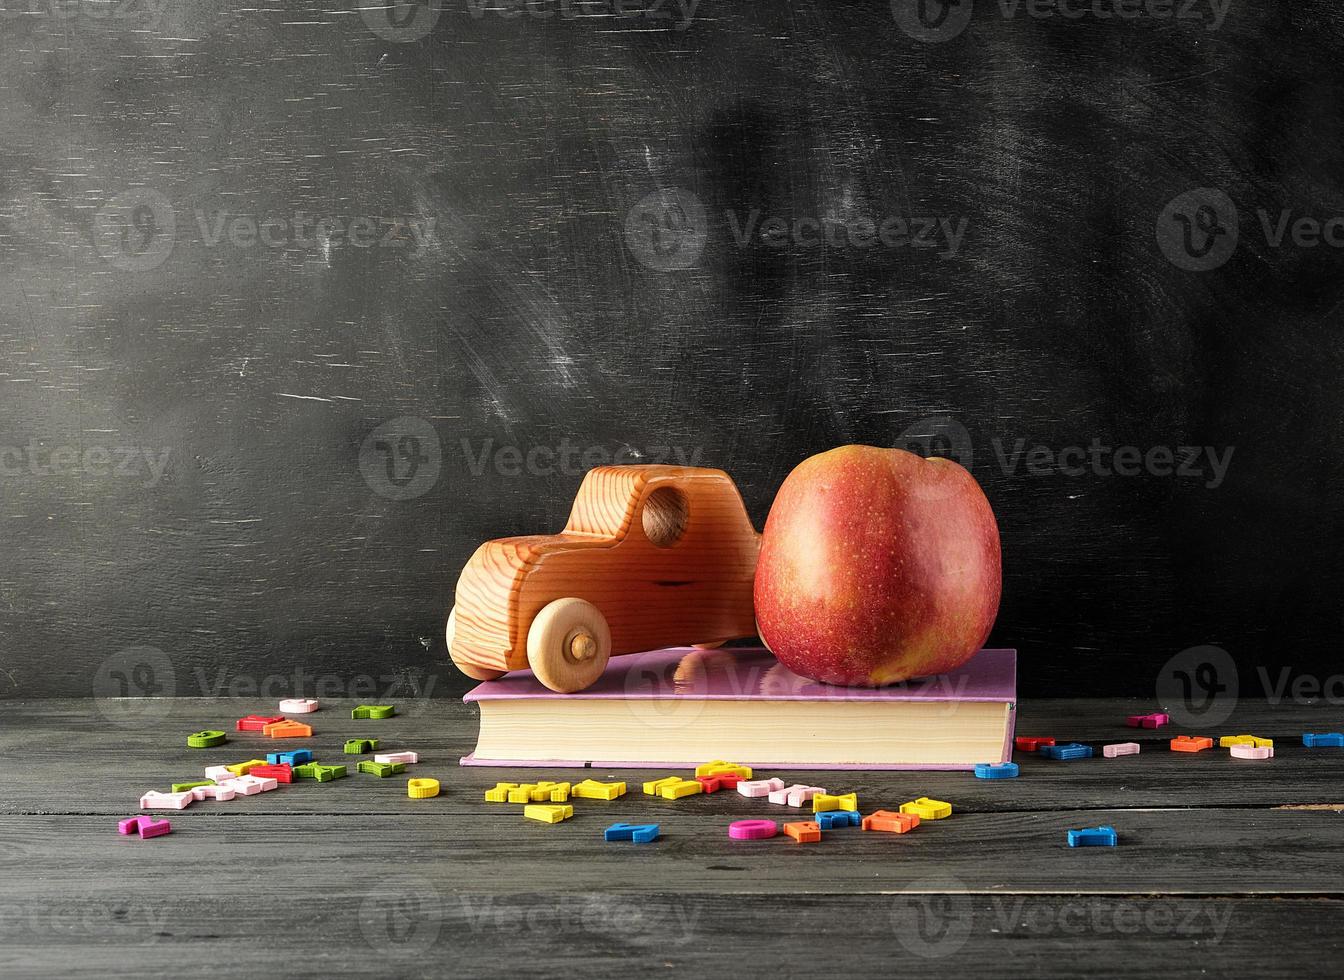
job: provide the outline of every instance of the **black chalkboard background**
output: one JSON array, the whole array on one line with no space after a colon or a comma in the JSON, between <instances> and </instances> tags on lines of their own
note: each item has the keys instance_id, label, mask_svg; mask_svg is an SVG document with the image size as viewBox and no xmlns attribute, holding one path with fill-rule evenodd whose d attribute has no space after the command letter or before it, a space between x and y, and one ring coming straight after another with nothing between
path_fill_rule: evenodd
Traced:
<instances>
[{"instance_id":1,"label":"black chalkboard background","mask_svg":"<svg viewBox=\"0 0 1344 980\"><path fill-rule=\"evenodd\" d=\"M12 697L107 693L455 695L468 685L446 663L441 630L459 568L482 539L560 528L586 465L658 457L722 467L735 476L759 527L781 480L804 456L850 441L938 450L968 462L1000 516L1007 580L994 644L1019 646L1024 694L1153 694L1155 683L1240 684L1241 693L1344 697L1339 656L1344 422L1340 392L1344 224L1344 13L1330 0L1284 3L1166 0L911 3L702 1L692 10L658 0L367 5L221 0L5 0L0 20L0 471L0 694Z\"/></svg>"}]
</instances>

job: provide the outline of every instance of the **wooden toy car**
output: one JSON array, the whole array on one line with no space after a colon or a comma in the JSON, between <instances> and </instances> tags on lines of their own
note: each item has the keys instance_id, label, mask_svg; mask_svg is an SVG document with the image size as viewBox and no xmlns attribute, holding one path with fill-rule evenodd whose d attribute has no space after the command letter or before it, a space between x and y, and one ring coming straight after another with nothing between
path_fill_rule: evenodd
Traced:
<instances>
[{"instance_id":1,"label":"wooden toy car","mask_svg":"<svg viewBox=\"0 0 1344 980\"><path fill-rule=\"evenodd\" d=\"M458 668L473 679L491 680L511 670L529 667L547 688L566 693L584 690L601 675L610 656L687 643L712 647L729 639L756 635L752 590L760 541L732 479L722 470L661 465L603 466L587 472L562 533L497 539L481 545L461 572L445 633L450 655Z\"/></svg>"}]
</instances>

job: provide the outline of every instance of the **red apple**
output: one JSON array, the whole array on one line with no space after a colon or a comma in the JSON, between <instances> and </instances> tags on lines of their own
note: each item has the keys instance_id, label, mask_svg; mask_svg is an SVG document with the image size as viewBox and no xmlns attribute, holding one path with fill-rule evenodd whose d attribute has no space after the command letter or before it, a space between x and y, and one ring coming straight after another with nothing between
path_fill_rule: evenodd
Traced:
<instances>
[{"instance_id":1,"label":"red apple","mask_svg":"<svg viewBox=\"0 0 1344 980\"><path fill-rule=\"evenodd\" d=\"M803 460L786 478L771 508L763 534L754 587L755 614L762 639L784 665L799 675L823 682L859 686L880 686L955 669L984 645L995 619L1001 592L1001 552L996 521L982 489L966 469L943 457L924 458L903 450L849 444Z\"/></svg>"}]
</instances>

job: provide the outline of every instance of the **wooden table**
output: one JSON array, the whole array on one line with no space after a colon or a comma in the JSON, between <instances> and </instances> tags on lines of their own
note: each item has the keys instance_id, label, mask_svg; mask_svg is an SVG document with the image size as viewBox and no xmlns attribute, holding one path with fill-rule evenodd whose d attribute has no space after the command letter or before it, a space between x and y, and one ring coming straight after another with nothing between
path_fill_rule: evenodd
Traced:
<instances>
[{"instance_id":1,"label":"wooden table","mask_svg":"<svg viewBox=\"0 0 1344 980\"><path fill-rule=\"evenodd\" d=\"M1336 973L1344 934L1344 749L1303 749L1300 733L1344 729L1344 711L1325 706L1243 704L1222 731L1275 737L1279 754L1269 762L1234 761L1224 749L1186 756L1166 749L1172 729L1137 734L1121 720L1151 706L1116 700L1027 702L1020 706L1018 732L1093 743L1139 740L1145 749L1139 757L1061 763L1023 756L1018 780L979 781L967 773L771 773L858 792L865 812L925 794L954 803L954 815L903 836L836 830L819 844L730 841L724 828L731 819L799 813L727 792L666 803L634 793L612 803L577 801L574 819L553 827L522 819L518 806L483 804L481 791L497 779L606 777L638 783L646 772L475 770L456 766L475 741L475 709L444 700L407 703L394 720L352 722L348 702L328 702L312 716L313 739L283 742L240 733L219 749L189 750L185 736L273 706L273 702L184 699L141 702L7 701L0 710L0 882L0 976L460 976L580 973L586 977L687 968L711 974L841 976L917 972L951 976L1314 975ZM267 794L170 813L174 833L149 841L117 836L117 819L135 813L141 792L199 776L205 765L239 761L281 748L312 746L321 761L343 762L341 742L358 734L422 753L413 774L441 779L445 793L432 800L408 800L405 779L358 774L327 784L302 782ZM603 843L601 828L618 820L659 822L664 836L655 844ZM1069 849L1065 829L1104 824L1119 830L1119 848Z\"/></svg>"}]
</instances>

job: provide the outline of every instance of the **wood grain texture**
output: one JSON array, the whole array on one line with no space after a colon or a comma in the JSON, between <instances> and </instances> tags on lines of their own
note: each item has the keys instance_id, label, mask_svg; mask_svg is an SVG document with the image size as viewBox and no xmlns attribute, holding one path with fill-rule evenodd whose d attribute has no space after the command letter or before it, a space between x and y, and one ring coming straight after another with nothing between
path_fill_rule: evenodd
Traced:
<instances>
[{"instance_id":1,"label":"wood grain texture","mask_svg":"<svg viewBox=\"0 0 1344 980\"><path fill-rule=\"evenodd\" d=\"M74 16L6 16L0 36L0 447L7 449L0 489L0 695L86 695L111 656L146 645L170 658L176 694L214 693L213 679L287 676L293 666L338 679L404 672L448 695L468 686L447 667L441 634L453 582L480 541L559 527L586 467L619 460L720 466L734 476L758 527L781 480L801 458L841 443L940 444L966 456L998 514L1005 554L1005 600L991 644L1021 648L1024 693L1149 695L1157 669L1177 650L1208 641L1228 648L1249 684L1257 668L1337 675L1343 438L1338 249L1267 242L1258 212L1327 219L1342 212L1344 15L1332 0L1232 5L1215 30L1207 6L1191 18L1037 18L982 2L960 37L924 45L900 29L886 3L851 0L702 4L692 19L508 16L509 5L450 3L423 37L401 42L375 32L354 5L219 2L75 4ZM1197 186L1222 189L1239 208L1241 241L1222 268L1196 274L1167 262L1154 237L1166 203ZM625 233L642 200L677 187L703 206L704 250L686 269L651 269L650 232ZM826 218L934 220L930 247L817 243L811 222ZM1194 473L1115 475L1115 446L1232 449L1221 483L1204 451ZM1098 467L1063 453L1109 446ZM955 254L938 218L965 230Z\"/></svg>"},{"instance_id":2,"label":"wood grain texture","mask_svg":"<svg viewBox=\"0 0 1344 980\"><path fill-rule=\"evenodd\" d=\"M554 827L523 820L520 807L482 803L481 787L511 770L456 769L455 753L475 735L470 712L430 710L357 723L334 701L312 715L318 755L336 758L342 740L356 730L381 739L379 748L414 747L422 759L409 772L442 780L441 797L409 801L404 780L357 776L322 785L302 782L258 796L171 813L174 833L149 842L117 836L114 822L132 811L125 796L223 758L254 754L265 742L240 738L219 751L181 749L194 720L242 716L257 702L172 699L135 707L154 709L116 727L89 701L37 700L13 705L0 732L0 755L23 764L0 767L0 879L0 974L18 977L218 975L221 962L236 977L285 976L516 976L521 961L545 971L628 977L633 966L722 974L727 957L747 957L739 972L796 975L817 961L854 976L939 969L966 976L1219 976L1323 976L1341 952L1342 809L1286 809L1283 804L1338 792L1344 751L1311 755L1286 749L1272 763L1235 770L1158 756L1057 765L1024 758L1020 779L993 783L954 773L851 773L865 810L925 793L954 802L954 815L901 836L835 830L817 845L730 841L724 832L730 819L802 813L726 792L667 802L634 794L612 802L576 800L574 818ZM1025 703L1021 712L1034 728L1105 737L1135 705L1122 701ZM1250 705L1236 727L1275 734L1287 721L1317 724L1330 707L1282 712ZM599 831L616 820L660 822L664 836L650 845L605 844ZM1106 823L1118 828L1120 848L1070 850L1064 830Z\"/></svg>"},{"instance_id":3,"label":"wood grain texture","mask_svg":"<svg viewBox=\"0 0 1344 980\"><path fill-rule=\"evenodd\" d=\"M1242 976L1297 977L1322 975L1322 959L1340 955L1341 903L1329 898L1228 898L1215 901L1161 897L965 896L732 895L632 894L562 890L504 897L426 888L426 878L393 872L337 882L323 871L302 881L323 886L322 911L302 923L310 949L285 961L285 976L437 977L453 975L516 977L517 960L598 977L626 977L632 968L693 970L717 977L736 956L749 962L752 975L795 976L824 949L827 964L854 976L889 975L894 964L913 969L947 969L959 976L1124 977L1159 966L1167 977ZM275 976L276 949L293 942L293 894L262 888L255 895L233 887L209 901L210 921L202 925L196 895L179 881L164 884L180 901L172 905L134 895L36 902L27 917L1 932L0 968L13 977L71 977L217 976L216 957L228 963L233 977ZM96 949L97 973L80 956ZM1269 954L1266 931L1280 948Z\"/></svg>"},{"instance_id":4,"label":"wood grain texture","mask_svg":"<svg viewBox=\"0 0 1344 980\"><path fill-rule=\"evenodd\" d=\"M456 762L476 746L476 708L429 699L400 702L397 717L375 722L349 719L350 701L331 701L307 719L316 733L310 740L275 740L231 730L235 719L268 707L259 701L175 699L145 703L93 705L88 701L30 701L8 705L0 735L0 754L13 759L40 753L48 762L31 768L0 767L0 814L63 812L41 773L52 767L82 786L78 812L116 815L147 791L198 776L207 765L241 762L270 752L310 746L321 762L346 762L341 746L349 738L376 737L387 751L407 749L421 752L423 774L442 780L445 794L434 805L456 815L475 812L475 800L494 783L524 770L458 767ZM1018 733L1045 733L1098 746L1111 741L1139 741L1144 751L1137 757L1057 762L1015 752L1024 775L1008 781L977 780L970 773L860 772L839 775L867 807L927 795L956 802L958 812L995 814L1062 806L1081 811L1133 806L1242 808L1287 805L1344 804L1344 749L1308 750L1300 746L1300 732L1326 728L1335 716L1332 706L1284 708L1246 703L1227 729L1276 738L1276 758L1262 763L1231 759L1225 749L1190 755L1168 751L1166 733L1139 733L1123 726L1123 718L1145 706L1116 699L1094 701L1030 701L1019 704ZM420 802L404 799L404 785L392 780L353 778L282 795L267 794L231 802L250 813L353 813L371 807L384 814L420 813ZM669 773L653 770L527 769L528 777L570 780L590 775L635 783ZM684 803L698 814L739 817L755 814L738 794L709 794ZM201 751L186 747L186 734L206 728L229 730L230 743ZM778 772L792 782L818 783L816 771ZM40 746L34 732L58 730L61 738Z\"/></svg>"},{"instance_id":5,"label":"wood grain texture","mask_svg":"<svg viewBox=\"0 0 1344 980\"><path fill-rule=\"evenodd\" d=\"M756 635L751 592L760 542L731 478L721 470L653 465L598 467L586 474L562 533L487 541L477 549L457 582L454 616L456 633L450 649L454 662L475 672L528 668L533 639L529 634L541 609L560 599L582 599L606 620L610 635L608 654L616 656L669 646L718 642ZM579 690L584 686L567 685L556 689Z\"/></svg>"}]
</instances>

